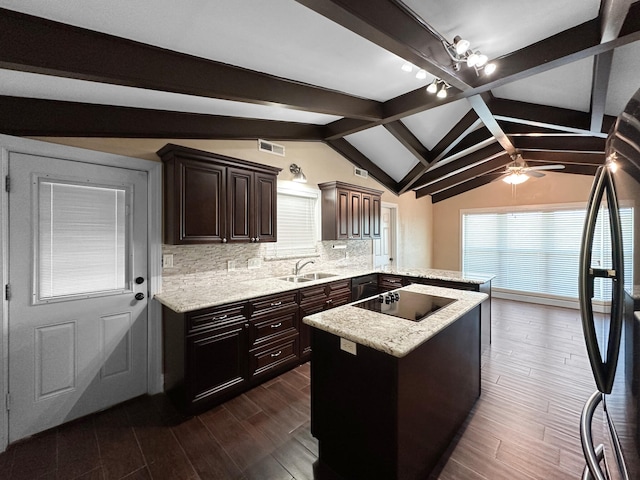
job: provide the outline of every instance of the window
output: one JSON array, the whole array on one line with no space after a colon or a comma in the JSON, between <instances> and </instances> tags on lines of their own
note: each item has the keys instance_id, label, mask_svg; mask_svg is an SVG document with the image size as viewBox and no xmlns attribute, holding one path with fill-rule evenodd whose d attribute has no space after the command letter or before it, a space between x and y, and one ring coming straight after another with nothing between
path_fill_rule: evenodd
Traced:
<instances>
[{"instance_id":1,"label":"window","mask_svg":"<svg viewBox=\"0 0 640 480\"><path fill-rule=\"evenodd\" d=\"M317 244L319 240L320 224L320 191L298 184L291 186L283 182L278 184L277 203L277 223L278 227L277 242L267 246L266 257L283 258L318 255Z\"/></svg>"},{"instance_id":2,"label":"window","mask_svg":"<svg viewBox=\"0 0 640 480\"><path fill-rule=\"evenodd\" d=\"M121 188L86 185L40 178L38 184L36 254L36 284L35 301L44 302L81 295L98 294L124 290L127 285L127 246L128 230L126 209L127 189Z\"/></svg>"},{"instance_id":3,"label":"window","mask_svg":"<svg viewBox=\"0 0 640 480\"><path fill-rule=\"evenodd\" d=\"M549 206L549 208L523 209L497 213L481 212L467 212L462 215L463 271L495 274L494 287L512 291L542 295L578 298L578 276L580 247L586 212L584 207ZM611 242L608 225L608 210L603 206L598 218L594 243L592 266L611 267ZM625 285L632 285L633 208L621 207L620 211L623 236L625 267ZM597 278L594 285L596 300L607 301L611 300L611 281Z\"/></svg>"}]
</instances>

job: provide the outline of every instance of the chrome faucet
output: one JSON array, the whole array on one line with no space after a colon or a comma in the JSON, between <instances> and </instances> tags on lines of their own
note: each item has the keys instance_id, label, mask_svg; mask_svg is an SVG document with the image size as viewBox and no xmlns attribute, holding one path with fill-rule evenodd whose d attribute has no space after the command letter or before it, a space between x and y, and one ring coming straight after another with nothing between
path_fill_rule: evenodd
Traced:
<instances>
[{"instance_id":1,"label":"chrome faucet","mask_svg":"<svg viewBox=\"0 0 640 480\"><path fill-rule=\"evenodd\" d=\"M303 267L310 263L315 263L314 260L309 260L300 265L300 261L301 263L303 259L301 259L296 262L296 263L294 271L294 275L297 276Z\"/></svg>"}]
</instances>

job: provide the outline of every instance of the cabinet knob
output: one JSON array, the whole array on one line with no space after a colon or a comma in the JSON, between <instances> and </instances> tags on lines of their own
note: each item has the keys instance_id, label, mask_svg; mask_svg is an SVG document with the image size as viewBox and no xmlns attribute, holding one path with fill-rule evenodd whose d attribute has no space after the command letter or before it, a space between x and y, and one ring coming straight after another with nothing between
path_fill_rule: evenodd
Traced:
<instances>
[{"instance_id":1,"label":"cabinet knob","mask_svg":"<svg viewBox=\"0 0 640 480\"><path fill-rule=\"evenodd\" d=\"M245 323L244 326L245 328L249 328L249 323Z\"/></svg>"},{"instance_id":2,"label":"cabinet knob","mask_svg":"<svg viewBox=\"0 0 640 480\"><path fill-rule=\"evenodd\" d=\"M227 243L227 238L226 237L222 239L222 243Z\"/></svg>"},{"instance_id":3,"label":"cabinet knob","mask_svg":"<svg viewBox=\"0 0 640 480\"><path fill-rule=\"evenodd\" d=\"M256 242L256 238L252 237L251 240L251 242Z\"/></svg>"},{"instance_id":4,"label":"cabinet knob","mask_svg":"<svg viewBox=\"0 0 640 480\"><path fill-rule=\"evenodd\" d=\"M258 237L256 237L256 242L259 242L260 240L260 238Z\"/></svg>"}]
</instances>

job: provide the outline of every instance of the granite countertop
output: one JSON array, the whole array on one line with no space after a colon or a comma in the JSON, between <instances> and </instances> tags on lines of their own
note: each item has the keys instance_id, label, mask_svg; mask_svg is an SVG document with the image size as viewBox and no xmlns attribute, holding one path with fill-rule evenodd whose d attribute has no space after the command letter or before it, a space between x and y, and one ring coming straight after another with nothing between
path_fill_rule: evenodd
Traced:
<instances>
[{"instance_id":1,"label":"granite countertop","mask_svg":"<svg viewBox=\"0 0 640 480\"><path fill-rule=\"evenodd\" d=\"M290 282L277 278L267 278L235 282L227 278L223 278L218 282L210 282L205 285L189 285L178 290L156 294L154 298L167 307L178 313L183 313L191 311L250 299L272 294L283 293L288 291L368 274L379 273L443 280L475 284L482 284L491 280L495 276L480 274L468 273L444 270L415 268L411 269L381 270L350 268L352 269L321 269L322 272L334 274L334 276L322 279L298 283ZM314 272L305 270L305 274Z\"/></svg>"},{"instance_id":2,"label":"granite countertop","mask_svg":"<svg viewBox=\"0 0 640 480\"><path fill-rule=\"evenodd\" d=\"M415 322L363 309L350 305L346 305L305 317L303 323L338 336L389 354L396 357L403 357L486 299L488 294L417 284L413 284L397 290L402 294L403 290L458 299L459 300L439 309L420 322Z\"/></svg>"}]
</instances>

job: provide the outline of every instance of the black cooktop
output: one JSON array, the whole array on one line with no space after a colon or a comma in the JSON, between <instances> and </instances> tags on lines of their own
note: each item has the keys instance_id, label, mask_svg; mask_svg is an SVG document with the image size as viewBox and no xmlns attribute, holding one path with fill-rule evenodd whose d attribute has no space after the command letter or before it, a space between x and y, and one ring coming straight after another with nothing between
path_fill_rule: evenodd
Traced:
<instances>
[{"instance_id":1,"label":"black cooktop","mask_svg":"<svg viewBox=\"0 0 640 480\"><path fill-rule=\"evenodd\" d=\"M455 299L406 291L397 291L383 294L368 300L363 301L355 304L353 306L417 322L441 308L457 300Z\"/></svg>"}]
</instances>

